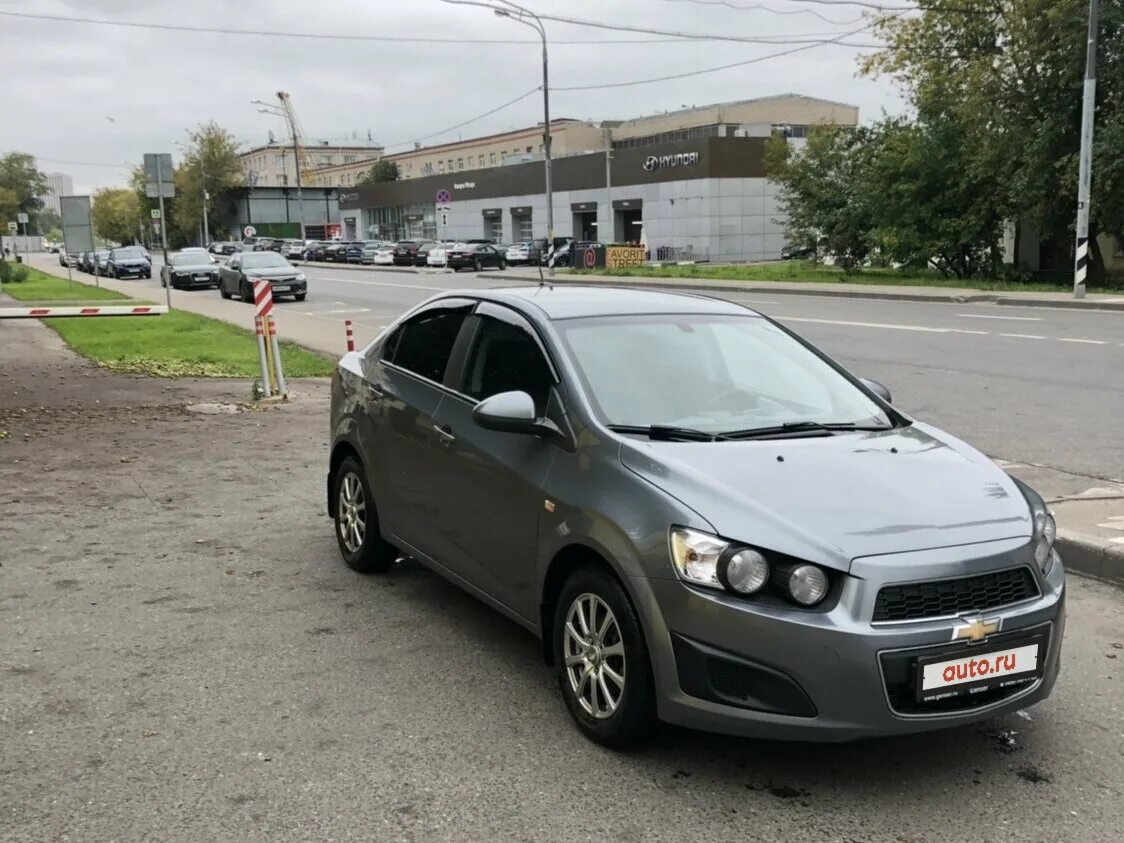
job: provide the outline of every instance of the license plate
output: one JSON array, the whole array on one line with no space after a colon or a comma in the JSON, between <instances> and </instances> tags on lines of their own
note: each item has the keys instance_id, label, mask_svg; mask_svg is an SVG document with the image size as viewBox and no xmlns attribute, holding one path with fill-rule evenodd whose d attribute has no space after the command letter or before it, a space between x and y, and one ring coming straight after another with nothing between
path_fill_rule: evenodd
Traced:
<instances>
[{"instance_id":1,"label":"license plate","mask_svg":"<svg viewBox=\"0 0 1124 843\"><path fill-rule=\"evenodd\" d=\"M290 290L290 285L276 285L271 288L275 292L286 292Z\"/></svg>"},{"instance_id":2,"label":"license plate","mask_svg":"<svg viewBox=\"0 0 1124 843\"><path fill-rule=\"evenodd\" d=\"M206 274L197 274L193 277L197 280L209 280L209 276Z\"/></svg>"},{"instance_id":3,"label":"license plate","mask_svg":"<svg viewBox=\"0 0 1124 843\"><path fill-rule=\"evenodd\" d=\"M1015 642L1000 648L968 650L952 659L945 655L918 659L916 685L918 702L929 702L950 697L969 695L1030 682L1043 675L1042 662L1045 652L1045 638L1037 637L1032 639Z\"/></svg>"}]
</instances>

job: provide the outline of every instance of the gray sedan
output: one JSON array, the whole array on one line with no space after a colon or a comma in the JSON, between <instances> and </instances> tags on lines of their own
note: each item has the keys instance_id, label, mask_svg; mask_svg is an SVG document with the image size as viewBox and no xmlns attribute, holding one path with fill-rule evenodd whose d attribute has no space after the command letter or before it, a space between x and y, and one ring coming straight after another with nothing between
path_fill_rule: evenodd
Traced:
<instances>
[{"instance_id":1,"label":"gray sedan","mask_svg":"<svg viewBox=\"0 0 1124 843\"><path fill-rule=\"evenodd\" d=\"M232 254L226 264L219 267L219 286L221 297L228 299L237 294L245 303L253 304L253 280L263 279L269 281L274 299L290 295L297 301L304 301L307 295L307 280L305 274L290 264L286 258L273 251L245 251Z\"/></svg>"},{"instance_id":2,"label":"gray sedan","mask_svg":"<svg viewBox=\"0 0 1124 843\"><path fill-rule=\"evenodd\" d=\"M1040 497L967 444L894 408L884 387L858 378L771 319L735 304L698 296L566 286L445 293L408 312L363 350L344 355L333 378L328 503L344 562L361 572L387 572L401 555L414 557L537 635L574 721L589 738L615 748L642 740L656 720L738 735L836 741L962 726L1029 706L1048 697L1058 675L1065 618L1065 571L1054 547L1055 523Z\"/></svg>"},{"instance_id":3,"label":"gray sedan","mask_svg":"<svg viewBox=\"0 0 1124 843\"><path fill-rule=\"evenodd\" d=\"M174 289L218 288L219 284L218 268L203 250L194 250L173 253L169 255L168 263L161 268L161 286L171 285Z\"/></svg>"}]
</instances>

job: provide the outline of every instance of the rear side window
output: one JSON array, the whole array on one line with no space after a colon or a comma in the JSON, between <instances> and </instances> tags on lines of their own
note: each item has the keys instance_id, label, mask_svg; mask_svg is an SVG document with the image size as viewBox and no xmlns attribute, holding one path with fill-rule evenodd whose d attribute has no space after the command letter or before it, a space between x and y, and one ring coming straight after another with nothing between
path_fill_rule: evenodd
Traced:
<instances>
[{"instance_id":1,"label":"rear side window","mask_svg":"<svg viewBox=\"0 0 1124 843\"><path fill-rule=\"evenodd\" d=\"M447 364L459 331L471 308L465 308L432 310L421 313L400 326L388 340L384 348L383 359L400 367L437 383L442 383Z\"/></svg>"}]
</instances>

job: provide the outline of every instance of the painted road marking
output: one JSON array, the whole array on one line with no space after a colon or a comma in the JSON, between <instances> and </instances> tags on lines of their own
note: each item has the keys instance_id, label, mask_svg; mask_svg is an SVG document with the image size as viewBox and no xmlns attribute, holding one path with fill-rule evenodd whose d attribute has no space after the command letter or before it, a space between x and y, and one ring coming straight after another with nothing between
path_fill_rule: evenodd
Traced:
<instances>
[{"instance_id":1,"label":"painted road marking","mask_svg":"<svg viewBox=\"0 0 1124 843\"><path fill-rule=\"evenodd\" d=\"M333 283L355 284L370 287L374 286L389 287L438 292L442 292L454 288L425 286L413 284L397 284L388 282L321 277L314 279L322 282Z\"/></svg>"},{"instance_id":2,"label":"painted road marking","mask_svg":"<svg viewBox=\"0 0 1124 843\"><path fill-rule=\"evenodd\" d=\"M990 335L990 332L984 331L979 331L963 329L948 329L952 333L964 334L977 335Z\"/></svg>"},{"instance_id":3,"label":"painted road marking","mask_svg":"<svg viewBox=\"0 0 1124 843\"><path fill-rule=\"evenodd\" d=\"M1013 321L1043 321L1039 318L1035 317L1000 316L998 315L972 314L967 314L961 313L956 315L964 318L991 319Z\"/></svg>"},{"instance_id":4,"label":"painted road marking","mask_svg":"<svg viewBox=\"0 0 1124 843\"><path fill-rule=\"evenodd\" d=\"M1040 340L1047 339L1047 337L1040 335L1034 335L1015 333L1003 333L999 335L1003 337L1014 338L1029 339Z\"/></svg>"},{"instance_id":5,"label":"painted road marking","mask_svg":"<svg viewBox=\"0 0 1124 843\"><path fill-rule=\"evenodd\" d=\"M886 323L877 323L835 320L801 317L784 317L782 321L857 327L875 328L934 333L949 333L954 329Z\"/></svg>"},{"instance_id":6,"label":"painted road marking","mask_svg":"<svg viewBox=\"0 0 1124 843\"><path fill-rule=\"evenodd\" d=\"M1059 338L1059 341L1063 342L1067 342L1087 344L1104 345L1105 341L1077 338Z\"/></svg>"},{"instance_id":7,"label":"painted road marking","mask_svg":"<svg viewBox=\"0 0 1124 843\"><path fill-rule=\"evenodd\" d=\"M344 314L369 312L370 308L345 308L343 309L326 310L316 311L305 311L303 315L321 315Z\"/></svg>"}]
</instances>

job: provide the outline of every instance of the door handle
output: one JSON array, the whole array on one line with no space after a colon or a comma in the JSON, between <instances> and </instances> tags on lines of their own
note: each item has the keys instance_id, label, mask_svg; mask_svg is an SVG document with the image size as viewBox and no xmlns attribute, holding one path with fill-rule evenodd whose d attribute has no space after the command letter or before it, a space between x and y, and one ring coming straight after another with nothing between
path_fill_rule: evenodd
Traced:
<instances>
[{"instance_id":1,"label":"door handle","mask_svg":"<svg viewBox=\"0 0 1124 843\"><path fill-rule=\"evenodd\" d=\"M448 426L433 425L433 429L438 435L440 444L447 447L453 443L457 437Z\"/></svg>"},{"instance_id":2,"label":"door handle","mask_svg":"<svg viewBox=\"0 0 1124 843\"><path fill-rule=\"evenodd\" d=\"M386 390L379 384L375 383L365 382L366 391L369 397L376 400L386 397Z\"/></svg>"}]
</instances>

